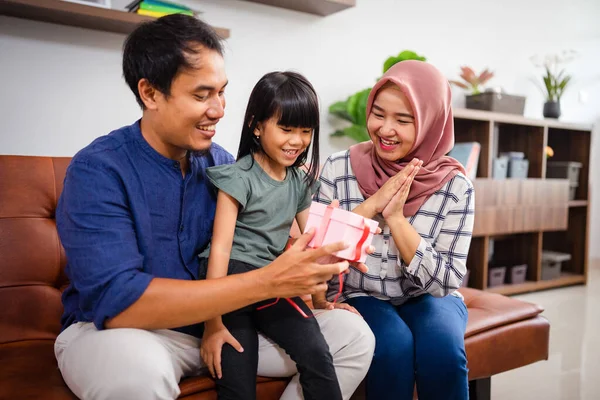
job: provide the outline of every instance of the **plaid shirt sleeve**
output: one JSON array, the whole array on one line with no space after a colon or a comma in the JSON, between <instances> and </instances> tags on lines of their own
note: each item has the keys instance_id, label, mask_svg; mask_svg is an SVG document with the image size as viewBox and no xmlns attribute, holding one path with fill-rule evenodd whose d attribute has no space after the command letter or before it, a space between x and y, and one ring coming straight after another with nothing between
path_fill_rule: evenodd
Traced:
<instances>
[{"instance_id":1,"label":"plaid shirt sleeve","mask_svg":"<svg viewBox=\"0 0 600 400\"><path fill-rule=\"evenodd\" d=\"M422 290L436 297L443 297L453 292L459 288L465 274L467 257L471 241L474 222L474 190L472 184L466 178L453 182L454 185L463 184L467 187L459 192L460 198L456 195L456 203L450 207L445 216L440 215L435 219L443 220L441 229L437 238L431 243L422 237L414 258L408 266L403 265L413 284ZM447 193L452 193L451 188Z\"/></svg>"}]
</instances>

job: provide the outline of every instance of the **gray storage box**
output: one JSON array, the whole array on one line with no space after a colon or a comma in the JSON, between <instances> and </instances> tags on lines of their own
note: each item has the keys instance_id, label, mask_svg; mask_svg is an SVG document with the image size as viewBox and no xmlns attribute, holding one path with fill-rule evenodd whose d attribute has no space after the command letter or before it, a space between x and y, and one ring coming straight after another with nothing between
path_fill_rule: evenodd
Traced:
<instances>
[{"instance_id":1,"label":"gray storage box","mask_svg":"<svg viewBox=\"0 0 600 400\"><path fill-rule=\"evenodd\" d=\"M578 162L569 161L567 162L547 162L547 171L546 176L547 178L564 179L569 179L572 185L574 184L579 185L579 175L582 164Z\"/></svg>"},{"instance_id":2,"label":"gray storage box","mask_svg":"<svg viewBox=\"0 0 600 400\"><path fill-rule=\"evenodd\" d=\"M506 179L508 175L508 165L509 161L508 157L503 156L498 158L494 159L493 166L493 179Z\"/></svg>"},{"instance_id":3,"label":"gray storage box","mask_svg":"<svg viewBox=\"0 0 600 400\"><path fill-rule=\"evenodd\" d=\"M525 157L525 153L523 152L519 152L513 151L511 152L506 152L500 153L501 158L502 157L506 157L510 159L512 159L523 160Z\"/></svg>"},{"instance_id":4,"label":"gray storage box","mask_svg":"<svg viewBox=\"0 0 600 400\"><path fill-rule=\"evenodd\" d=\"M488 271L488 287L494 287L499 286L504 284L506 272L506 267L502 266L496 267L490 267Z\"/></svg>"},{"instance_id":5,"label":"gray storage box","mask_svg":"<svg viewBox=\"0 0 600 400\"><path fill-rule=\"evenodd\" d=\"M562 263L571 259L571 255L569 254L544 250L542 253L542 272L541 276L542 280L550 280L559 278L561 274Z\"/></svg>"},{"instance_id":6,"label":"gray storage box","mask_svg":"<svg viewBox=\"0 0 600 400\"><path fill-rule=\"evenodd\" d=\"M525 97L521 96L509 95L504 93L490 92L486 92L475 95L470 95L466 96L466 108L489 111L514 114L523 115L525 104Z\"/></svg>"},{"instance_id":7,"label":"gray storage box","mask_svg":"<svg viewBox=\"0 0 600 400\"><path fill-rule=\"evenodd\" d=\"M509 160L508 169L508 178L526 179L528 176L528 171L529 161L526 159L513 159L515 158Z\"/></svg>"},{"instance_id":8,"label":"gray storage box","mask_svg":"<svg viewBox=\"0 0 600 400\"><path fill-rule=\"evenodd\" d=\"M526 275L528 266L527 264L523 264L519 265L514 265L509 268L506 275L506 282L510 284L515 284L524 283L526 279Z\"/></svg>"},{"instance_id":9,"label":"gray storage box","mask_svg":"<svg viewBox=\"0 0 600 400\"><path fill-rule=\"evenodd\" d=\"M576 192L578 187L578 184L572 184L571 182L569 196L569 200L575 200L576 196Z\"/></svg>"}]
</instances>

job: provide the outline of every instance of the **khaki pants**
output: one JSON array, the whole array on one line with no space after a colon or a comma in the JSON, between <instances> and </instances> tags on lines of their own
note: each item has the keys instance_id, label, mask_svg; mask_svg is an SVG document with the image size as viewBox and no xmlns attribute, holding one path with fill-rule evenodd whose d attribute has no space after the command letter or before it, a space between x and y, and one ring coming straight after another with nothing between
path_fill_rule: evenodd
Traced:
<instances>
[{"instance_id":1,"label":"khaki pants","mask_svg":"<svg viewBox=\"0 0 600 400\"><path fill-rule=\"evenodd\" d=\"M135 399L176 399L180 392L178 383L182 377L206 374L207 370L199 355L200 340L192 336L170 330L112 329L98 331L93 324L80 322L72 325L60 334L55 343L55 353L62 376L69 387L80 399L130 400ZM315 311L315 317L329 346L344 399L348 399L367 373L373 354L375 343L374 336L362 318L345 310L320 311ZM259 334L259 354L258 375L272 377L285 377L295 375L281 398L285 400L302 399L301 388L294 362L278 347L263 336Z\"/></svg>"}]
</instances>

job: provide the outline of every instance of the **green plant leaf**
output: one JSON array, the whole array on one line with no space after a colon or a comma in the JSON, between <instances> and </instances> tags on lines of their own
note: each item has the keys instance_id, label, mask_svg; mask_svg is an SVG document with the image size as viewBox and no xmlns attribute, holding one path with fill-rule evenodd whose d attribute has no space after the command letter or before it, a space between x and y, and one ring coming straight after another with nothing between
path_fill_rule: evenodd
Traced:
<instances>
[{"instance_id":1,"label":"green plant leaf","mask_svg":"<svg viewBox=\"0 0 600 400\"><path fill-rule=\"evenodd\" d=\"M340 101L333 104L329 107L329 113L335 116L348 121L353 122L352 118L348 113L348 102L346 101Z\"/></svg>"},{"instance_id":2,"label":"green plant leaf","mask_svg":"<svg viewBox=\"0 0 600 400\"><path fill-rule=\"evenodd\" d=\"M409 60L413 60L426 61L426 58L424 56L420 56L415 52L410 50L406 50L401 52L396 56L392 56L387 59L384 63L383 68L383 73L387 72L387 70L397 63L402 61Z\"/></svg>"},{"instance_id":3,"label":"green plant leaf","mask_svg":"<svg viewBox=\"0 0 600 400\"><path fill-rule=\"evenodd\" d=\"M361 142L366 141L370 139L367 131L366 127L357 125L353 125L351 126L335 132L330 136L346 136L356 141L357 142Z\"/></svg>"},{"instance_id":4,"label":"green plant leaf","mask_svg":"<svg viewBox=\"0 0 600 400\"><path fill-rule=\"evenodd\" d=\"M570 76L566 76L558 85L558 87L563 91L569 82L571 78Z\"/></svg>"},{"instance_id":5,"label":"green plant leaf","mask_svg":"<svg viewBox=\"0 0 600 400\"><path fill-rule=\"evenodd\" d=\"M548 76L544 76L543 78L544 82L547 92L548 100L552 101L553 99L554 101L554 93L553 86L551 80L552 79Z\"/></svg>"},{"instance_id":6,"label":"green plant leaf","mask_svg":"<svg viewBox=\"0 0 600 400\"><path fill-rule=\"evenodd\" d=\"M369 95L371 91L371 87L360 92L359 93L357 105L357 113L356 115L357 119L356 124L362 126L366 127L366 120L367 118L366 113L366 109Z\"/></svg>"},{"instance_id":7,"label":"green plant leaf","mask_svg":"<svg viewBox=\"0 0 600 400\"><path fill-rule=\"evenodd\" d=\"M362 125L366 125L366 101L371 88L367 88L350 96L347 101L348 104L347 111L352 120L354 124Z\"/></svg>"}]
</instances>

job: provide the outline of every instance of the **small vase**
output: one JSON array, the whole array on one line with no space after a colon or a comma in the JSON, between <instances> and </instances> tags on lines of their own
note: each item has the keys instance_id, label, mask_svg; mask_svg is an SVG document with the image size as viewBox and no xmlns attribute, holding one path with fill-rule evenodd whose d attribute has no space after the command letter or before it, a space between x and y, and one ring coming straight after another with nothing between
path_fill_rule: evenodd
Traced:
<instances>
[{"instance_id":1,"label":"small vase","mask_svg":"<svg viewBox=\"0 0 600 400\"><path fill-rule=\"evenodd\" d=\"M547 101L544 105L543 112L543 116L546 118L559 118L561 114L560 103L555 101Z\"/></svg>"}]
</instances>

